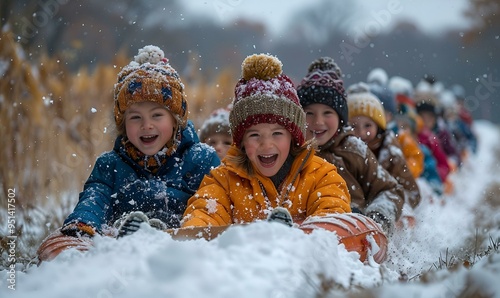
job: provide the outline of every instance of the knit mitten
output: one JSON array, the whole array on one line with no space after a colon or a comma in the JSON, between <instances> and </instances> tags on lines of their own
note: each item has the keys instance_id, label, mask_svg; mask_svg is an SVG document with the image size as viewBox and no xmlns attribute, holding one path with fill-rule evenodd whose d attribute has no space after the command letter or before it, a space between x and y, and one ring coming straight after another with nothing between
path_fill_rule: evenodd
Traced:
<instances>
[{"instance_id":1,"label":"knit mitten","mask_svg":"<svg viewBox=\"0 0 500 298\"><path fill-rule=\"evenodd\" d=\"M77 222L75 223L71 223L61 228L61 233L68 236L77 237L91 237L95 235L97 230L93 227L87 224L81 222Z\"/></svg>"},{"instance_id":2,"label":"knit mitten","mask_svg":"<svg viewBox=\"0 0 500 298\"><path fill-rule=\"evenodd\" d=\"M383 231L385 232L386 236L391 236L394 228L394 225L386 216L379 212L370 212L370 213L366 215L371 218L381 226Z\"/></svg>"},{"instance_id":3,"label":"knit mitten","mask_svg":"<svg viewBox=\"0 0 500 298\"><path fill-rule=\"evenodd\" d=\"M145 222L148 223L149 219L143 212L139 211L136 211L129 213L122 222L121 225L118 230L118 234L117 238L121 238L121 237L130 235L136 232L140 227L141 223Z\"/></svg>"}]
</instances>

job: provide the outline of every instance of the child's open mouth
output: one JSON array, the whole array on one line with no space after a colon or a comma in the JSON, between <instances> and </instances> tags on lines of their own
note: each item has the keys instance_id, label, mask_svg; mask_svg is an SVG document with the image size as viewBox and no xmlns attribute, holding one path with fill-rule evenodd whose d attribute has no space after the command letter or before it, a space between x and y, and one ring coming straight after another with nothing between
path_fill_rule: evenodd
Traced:
<instances>
[{"instance_id":1,"label":"child's open mouth","mask_svg":"<svg viewBox=\"0 0 500 298\"><path fill-rule=\"evenodd\" d=\"M154 142L155 142L155 141L158 137L158 135L146 135L148 136L144 136L140 137L141 141L146 144L150 144Z\"/></svg>"},{"instance_id":2,"label":"child's open mouth","mask_svg":"<svg viewBox=\"0 0 500 298\"><path fill-rule=\"evenodd\" d=\"M274 154L270 155L259 155L259 160L264 167L272 167L276 161L278 156L277 154Z\"/></svg>"},{"instance_id":3,"label":"child's open mouth","mask_svg":"<svg viewBox=\"0 0 500 298\"><path fill-rule=\"evenodd\" d=\"M313 136L317 138L321 137L322 136L326 133L326 130L323 130L319 131L313 131Z\"/></svg>"}]
</instances>

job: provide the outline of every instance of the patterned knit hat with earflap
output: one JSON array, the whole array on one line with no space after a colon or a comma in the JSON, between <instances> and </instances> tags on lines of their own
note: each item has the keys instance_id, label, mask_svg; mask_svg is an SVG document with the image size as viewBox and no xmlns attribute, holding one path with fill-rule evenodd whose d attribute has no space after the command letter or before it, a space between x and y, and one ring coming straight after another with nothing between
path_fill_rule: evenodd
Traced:
<instances>
[{"instance_id":1,"label":"patterned knit hat with earflap","mask_svg":"<svg viewBox=\"0 0 500 298\"><path fill-rule=\"evenodd\" d=\"M181 127L185 127L187 119L187 107L186 96L184 92L184 86L176 70L172 68L164 56L164 52L156 46L149 45L139 50L138 55L134 57L134 60L124 67L118 75L118 81L114 88L114 93L115 105L114 112L116 125L120 126L123 120L123 115L128 107L135 103L144 102L155 102L163 106L173 114Z\"/></svg>"},{"instance_id":2,"label":"patterned knit hat with earflap","mask_svg":"<svg viewBox=\"0 0 500 298\"><path fill-rule=\"evenodd\" d=\"M340 69L331 57L322 57L312 62L308 69L308 73L303 79L297 88L297 93L300 99L301 106L305 107L311 104L318 103L324 104L334 109L338 114L340 121L339 127L345 126L347 124L348 116L348 109L346 101L346 96L343 84L342 73Z\"/></svg>"},{"instance_id":3,"label":"patterned knit hat with earflap","mask_svg":"<svg viewBox=\"0 0 500 298\"><path fill-rule=\"evenodd\" d=\"M347 99L349 115L349 120L357 116L365 116L373 120L377 124L379 128L385 130L386 128L386 121L384 109L380 101L374 94L370 92L370 88L367 84L360 82L362 83L355 84L349 87L347 91Z\"/></svg>"},{"instance_id":4,"label":"patterned knit hat with earflap","mask_svg":"<svg viewBox=\"0 0 500 298\"><path fill-rule=\"evenodd\" d=\"M245 131L251 126L262 123L278 124L284 127L290 132L295 143L300 146L304 143L305 127L305 114L300 105L294 85L290 78L282 73L282 64L280 60L273 56L265 54L253 55L246 57L242 64L242 77L235 86L235 97L233 103L233 108L229 116L231 131L233 138L233 143L240 148Z\"/></svg>"},{"instance_id":5,"label":"patterned knit hat with earflap","mask_svg":"<svg viewBox=\"0 0 500 298\"><path fill-rule=\"evenodd\" d=\"M162 50L156 46L149 45L139 50L138 55L134 57L134 60L124 67L118 75L117 83L114 86L114 100L115 102L114 113L116 125L119 129L123 124L125 111L134 103L147 102L152 102L157 103L166 108L173 115L177 122L177 130L174 134L174 141L169 147L166 153L168 155L175 151L180 141L181 130L187 125L187 103L183 85L178 74L175 69L171 67Z\"/></svg>"}]
</instances>

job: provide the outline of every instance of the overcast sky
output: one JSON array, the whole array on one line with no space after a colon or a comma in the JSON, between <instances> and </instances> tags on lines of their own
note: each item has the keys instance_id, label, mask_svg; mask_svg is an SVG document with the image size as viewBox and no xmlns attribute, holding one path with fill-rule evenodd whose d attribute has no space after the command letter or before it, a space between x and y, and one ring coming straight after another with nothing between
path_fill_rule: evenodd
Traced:
<instances>
[{"instance_id":1,"label":"overcast sky","mask_svg":"<svg viewBox=\"0 0 500 298\"><path fill-rule=\"evenodd\" d=\"M359 18L374 18L383 11L391 12L390 22L387 26L388 30L393 22L400 19L412 20L424 31L430 33L438 33L446 29L455 28L466 28L471 23L462 15L468 6L468 0L371 0L358 0ZM268 25L271 33L279 34L281 30L287 23L295 12L307 6L318 5L323 0L289 0L285 1L265 0L189 0L182 3L195 12L212 17L224 24L243 16L252 20L258 20ZM353 5L352 1L341 0L347 5Z\"/></svg>"}]
</instances>

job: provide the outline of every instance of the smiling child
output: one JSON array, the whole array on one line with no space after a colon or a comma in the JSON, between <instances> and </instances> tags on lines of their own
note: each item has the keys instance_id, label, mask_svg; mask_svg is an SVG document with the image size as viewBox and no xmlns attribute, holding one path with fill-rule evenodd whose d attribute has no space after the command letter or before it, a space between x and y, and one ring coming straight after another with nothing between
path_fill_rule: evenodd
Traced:
<instances>
[{"instance_id":1,"label":"smiling child","mask_svg":"<svg viewBox=\"0 0 500 298\"><path fill-rule=\"evenodd\" d=\"M312 146L304 141L305 125L305 115L301 107L292 81L281 70L282 64L276 57L261 54L247 57L242 64L242 77L236 85L232 111L230 113L230 124L233 140L233 144L229 150L223 164L210 172L202 182L199 189L191 199L184 215L182 226L218 226L250 222L265 219L277 208L286 208L295 221L302 221L308 217L337 213L350 212L350 198L345 181L338 175L335 166L316 156Z\"/></svg>"}]
</instances>

